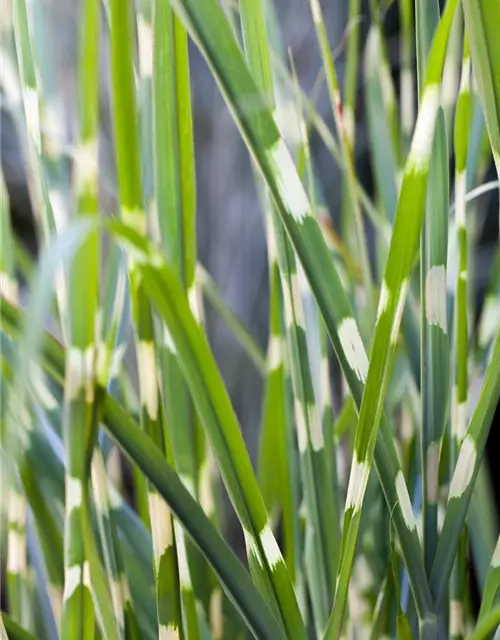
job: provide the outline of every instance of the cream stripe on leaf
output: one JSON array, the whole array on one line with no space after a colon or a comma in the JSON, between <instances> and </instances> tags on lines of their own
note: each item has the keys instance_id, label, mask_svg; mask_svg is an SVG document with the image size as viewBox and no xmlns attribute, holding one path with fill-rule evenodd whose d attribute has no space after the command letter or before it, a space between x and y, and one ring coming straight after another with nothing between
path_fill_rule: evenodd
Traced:
<instances>
[{"instance_id":1,"label":"cream stripe on leaf","mask_svg":"<svg viewBox=\"0 0 500 640\"><path fill-rule=\"evenodd\" d=\"M276 183L277 189L289 215L298 223L301 224L306 217L311 215L309 203L304 188L300 185L298 181L291 181L289 177L294 175L296 171L292 158L282 139L278 139L274 146L268 151L269 157L269 164L273 172L276 176ZM290 183L296 185L296 190L290 191Z\"/></svg>"},{"instance_id":2,"label":"cream stripe on leaf","mask_svg":"<svg viewBox=\"0 0 500 640\"><path fill-rule=\"evenodd\" d=\"M338 327L338 333L340 342L342 349L346 356L348 364L360 381L365 384L369 366L369 363L365 348L362 342L358 327L355 320L351 317L344 318Z\"/></svg>"},{"instance_id":3,"label":"cream stripe on leaf","mask_svg":"<svg viewBox=\"0 0 500 640\"><path fill-rule=\"evenodd\" d=\"M414 516L413 509L408 491L402 471L399 472L396 478L396 491L398 498L404 517L407 528L411 530L416 530L416 524Z\"/></svg>"},{"instance_id":4,"label":"cream stripe on leaf","mask_svg":"<svg viewBox=\"0 0 500 640\"><path fill-rule=\"evenodd\" d=\"M456 466L452 478L449 491L449 500L456 498L460 498L470 485L472 479L477 457L476 446L473 439L470 435L465 437L461 446Z\"/></svg>"}]
</instances>

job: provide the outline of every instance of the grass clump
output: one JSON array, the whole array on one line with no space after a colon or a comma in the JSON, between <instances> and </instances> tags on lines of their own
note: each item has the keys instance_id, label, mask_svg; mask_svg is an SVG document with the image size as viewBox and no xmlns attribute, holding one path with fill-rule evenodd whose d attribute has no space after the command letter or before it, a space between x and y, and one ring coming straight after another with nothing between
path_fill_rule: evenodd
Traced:
<instances>
[{"instance_id":1,"label":"grass clump","mask_svg":"<svg viewBox=\"0 0 500 640\"><path fill-rule=\"evenodd\" d=\"M333 116L333 134L299 86L292 59L289 71L272 39L278 29L271 2L244 0L225 11L216 0L82 1L79 15L77 131L70 153L52 144L43 125L54 101L38 55L33 3L12 0L12 21L5 25L3 51L16 73L19 105L16 120L24 140L31 201L43 250L35 268L19 249L12 231L6 191L2 179L1 309L2 491L2 557L6 559L1 638L188 638L335 639L345 637L491 638L500 622L497 530L476 521L493 509L484 452L500 390L500 356L498 260L477 325L471 322L470 253L474 248L473 196L491 159L500 170L500 59L495 30L500 21L500 6L488 0L448 0L440 14L438 3L417 1L400 0L402 73L399 104L390 69L380 6L370 1L370 25L364 42L356 26L348 36L345 88L340 83L319 0L309 2ZM188 39L202 52L251 156L268 245L270 311L268 353L263 354L244 325L228 309L207 272L197 263L195 162ZM203 310L205 298L225 320L261 374L265 384L258 464L254 470L236 415L206 335ZM109 45L117 198L116 216L104 217L99 204L99 51ZM337 229L324 214L325 206L309 145L314 128L342 170L343 198ZM355 164L356 78L361 62L375 197L363 189ZM219 503L226 491L245 537L246 567L226 543ZM287 103L301 134L292 140L278 129L276 113ZM126 457L133 484L133 501L124 493L117 449ZM445 99L442 79L456 69L455 100ZM479 581L480 607L474 608L469 587L471 565ZM343 379L342 397L335 412L331 382L334 375ZM132 342L139 385L123 356ZM20 305L21 277L29 285L28 303ZM472 381L482 380L478 398L468 397ZM349 14L355 23L361 4L351 0ZM42 328L49 315L56 329L51 333ZM101 39L103 21L109 31L109 44Z\"/></svg>"}]
</instances>

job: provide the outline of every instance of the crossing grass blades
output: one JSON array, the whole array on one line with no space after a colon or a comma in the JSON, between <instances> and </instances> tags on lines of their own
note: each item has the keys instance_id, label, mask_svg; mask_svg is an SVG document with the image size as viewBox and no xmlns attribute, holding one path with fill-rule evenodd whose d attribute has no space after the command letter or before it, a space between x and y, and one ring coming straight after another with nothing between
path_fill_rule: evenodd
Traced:
<instances>
[{"instance_id":1,"label":"crossing grass blades","mask_svg":"<svg viewBox=\"0 0 500 640\"><path fill-rule=\"evenodd\" d=\"M44 20L43 3L9 0L2 32L2 56L15 71L13 95L6 95L24 146L31 200L43 249L36 268L19 249L11 227L7 190L1 178L1 485L2 639L226 639L451 638L500 638L500 547L484 451L500 392L500 259L496 260L478 323L474 323L474 280L469 278L476 237L478 198L490 163L500 172L500 3L490 0L447 0L440 14L437 1L399 0L401 75L399 89L391 76L381 6L371 0L367 33L358 29L361 3L350 0L345 86L340 83L319 0L310 0L310 14L332 110L332 132L298 84L293 62L282 55L272 1L240 0L224 8L215 0L86 0L78 4L77 130L70 150L53 144L45 126L58 98L49 79L52 62L35 23ZM233 315L197 258L195 161L188 40L202 53L250 155L267 237L270 305L268 351L263 354L246 327ZM258 459L254 468L205 332L204 307L207 301L224 319L259 372L265 385ZM109 47L113 132L118 200L115 216L105 218L99 210L99 64L101 47ZM325 203L309 147L315 132L341 170L343 196L338 229L325 222ZM362 188L355 164L357 78L361 76L375 189L371 196ZM228 546L220 509L222 493L228 494L245 538L246 563ZM278 128L283 111L295 121L298 138ZM132 473L133 500L123 491L123 462ZM123 357L132 342L138 386ZM332 378L342 373L341 403L333 402ZM375 231L375 261L369 259L367 220ZM481 595L479 608L471 600L472 569ZM21 306L21 278L29 290Z\"/></svg>"}]
</instances>

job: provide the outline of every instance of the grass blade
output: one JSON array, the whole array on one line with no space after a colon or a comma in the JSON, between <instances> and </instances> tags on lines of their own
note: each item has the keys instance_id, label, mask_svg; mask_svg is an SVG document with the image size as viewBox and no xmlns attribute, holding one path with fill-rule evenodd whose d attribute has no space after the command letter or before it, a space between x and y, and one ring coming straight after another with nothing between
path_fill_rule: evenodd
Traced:
<instances>
[{"instance_id":1,"label":"grass blade","mask_svg":"<svg viewBox=\"0 0 500 640\"><path fill-rule=\"evenodd\" d=\"M498 590L500 586L500 538L498 538L491 560L486 578L485 585L478 618L478 625L482 622L493 607L495 602Z\"/></svg>"},{"instance_id":2,"label":"grass blade","mask_svg":"<svg viewBox=\"0 0 500 640\"><path fill-rule=\"evenodd\" d=\"M269 511L270 500L281 506L284 535L284 553L291 580L298 598L300 598L303 555L301 546L297 488L294 477L295 465L295 436L292 425L292 413L287 393L291 384L285 362L286 339L284 310L282 296L283 287L288 291L288 284L281 279L280 260L283 256L283 244L278 243L277 236L283 232L276 224L276 212L263 183L256 174L256 184L264 214L267 233L270 299L270 332L267 358L268 374L264 401L258 474L263 487L263 496ZM240 19L246 56L251 70L259 87L262 100L271 107L275 106L274 91L266 26L262 3L240 0ZM276 457L279 462L279 474L276 473ZM304 601L300 602L304 620ZM274 112L278 118L279 108Z\"/></svg>"},{"instance_id":3,"label":"grass blade","mask_svg":"<svg viewBox=\"0 0 500 640\"><path fill-rule=\"evenodd\" d=\"M463 6L465 21L467 26L473 67L489 136L497 173L500 175L500 44L495 34L494 26L500 19L500 7L497 3L486 0L463 0Z\"/></svg>"},{"instance_id":4,"label":"grass blade","mask_svg":"<svg viewBox=\"0 0 500 640\"><path fill-rule=\"evenodd\" d=\"M401 70L400 85L401 107L400 114L402 138L403 152L406 152L411 140L411 136L413 129L415 116L414 111L414 101L413 46L413 21L412 0L402 0L399 3L401 26Z\"/></svg>"},{"instance_id":5,"label":"grass blade","mask_svg":"<svg viewBox=\"0 0 500 640\"><path fill-rule=\"evenodd\" d=\"M28 559L27 552L26 529L27 502L20 487L15 487L13 481L8 489L7 515L8 519L8 541L6 571L8 600L10 613L13 619L21 624L27 625L30 621L30 606L27 579Z\"/></svg>"},{"instance_id":6,"label":"grass blade","mask_svg":"<svg viewBox=\"0 0 500 640\"><path fill-rule=\"evenodd\" d=\"M151 140L153 145L155 198L153 208L154 227L159 230L159 239L170 262L175 269L194 305L196 300L195 266L196 262L195 213L195 177L187 37L184 27L166 2L153 0L153 135ZM193 493L199 496L203 490L199 471L206 462L206 444L175 354L171 349L166 329L163 343L160 348L160 360L167 422L171 434L173 451L176 467ZM183 607L186 618L186 630L190 638L199 638L198 620L196 611L192 572L196 569L202 582L207 583L203 576L203 560L187 549L188 571L180 575ZM187 557L182 529L177 528L179 559ZM205 603L209 601L210 594L204 596ZM180 567L187 566L180 561Z\"/></svg>"},{"instance_id":7,"label":"grass blade","mask_svg":"<svg viewBox=\"0 0 500 640\"><path fill-rule=\"evenodd\" d=\"M286 638L269 608L252 583L247 573L219 535L201 509L187 491L179 478L162 458L157 449L144 436L108 395L104 404L105 427L125 451L140 467L171 507L215 570L228 595L232 600L256 637L270 640Z\"/></svg>"},{"instance_id":8,"label":"grass blade","mask_svg":"<svg viewBox=\"0 0 500 640\"><path fill-rule=\"evenodd\" d=\"M1 623L0 632L2 635L2 640L23 640L35 640L34 636L22 627L9 617L6 613L2 612L1 615Z\"/></svg>"},{"instance_id":9,"label":"grass blade","mask_svg":"<svg viewBox=\"0 0 500 640\"><path fill-rule=\"evenodd\" d=\"M420 277L421 291L421 404L422 418L421 441L422 486L423 496L424 555L427 572L431 570L437 543L437 502L439 486L439 461L445 422L449 382L449 362L448 327L445 308L442 317L437 317L435 310L439 308L439 300L445 300L448 236L447 238L449 201L448 150L444 112L440 108L435 127L434 140L430 161L426 213L424 217L421 245ZM419 89L424 86L425 72L432 40L439 21L439 7L437 1L430 4L416 3L417 74ZM422 99L422 91L418 92Z\"/></svg>"},{"instance_id":10,"label":"grass blade","mask_svg":"<svg viewBox=\"0 0 500 640\"><path fill-rule=\"evenodd\" d=\"M355 184L354 151L350 143L348 131L345 122L341 96L335 66L328 42L328 38L323 19L319 0L311 0L311 10L315 26L322 59L323 67L325 71L330 101L339 140L344 165L347 171L346 182L348 186L348 196L352 210L356 234L356 251L359 252L366 298L366 307L370 317L374 310L372 279L367 246L366 235L362 216Z\"/></svg>"},{"instance_id":11,"label":"grass blade","mask_svg":"<svg viewBox=\"0 0 500 640\"><path fill-rule=\"evenodd\" d=\"M498 628L500 621L500 606L496 606L480 623L478 623L473 633L469 636L469 640L486 640L492 632L496 630L495 639L498 633Z\"/></svg>"},{"instance_id":12,"label":"grass blade","mask_svg":"<svg viewBox=\"0 0 500 640\"><path fill-rule=\"evenodd\" d=\"M360 25L356 23L361 20L360 11L360 0L349 0L348 17L348 22L346 26L347 48L346 53L344 91L344 101L342 109L342 115L344 123L346 139L350 149L355 150L356 134L356 99L358 76L359 40ZM350 239L353 235L351 213L351 197L347 175L342 186L342 234L344 238Z\"/></svg>"},{"instance_id":13,"label":"grass blade","mask_svg":"<svg viewBox=\"0 0 500 640\"><path fill-rule=\"evenodd\" d=\"M38 87L31 40L26 0L13 0L13 17L15 41L21 86L24 115L27 137L27 156L32 174L30 184L29 195L34 214L37 231L44 243L48 243L51 236L56 230L55 218L44 173L44 166L42 152L42 138L40 122L40 92ZM61 329L64 333L67 327L64 316L66 303L66 293L67 285L64 274L60 273L58 280L56 290L58 302L57 312L62 320Z\"/></svg>"},{"instance_id":14,"label":"grass blade","mask_svg":"<svg viewBox=\"0 0 500 640\"><path fill-rule=\"evenodd\" d=\"M142 233L146 232L146 218L143 208L143 198L139 160L139 146L134 79L132 23L132 3L113 0L110 5L111 29L111 60L113 91L113 108L118 180L120 196L121 217ZM173 454L169 434L164 424L163 407L161 406L152 312L142 287L141 277L134 259L129 256L129 264L132 310L136 332L136 348L139 372L141 407L141 425L164 455L172 462ZM173 633L182 638L184 632L181 608L181 599L173 522L170 510L153 487L148 495L149 509L154 547L158 618L160 633Z\"/></svg>"},{"instance_id":15,"label":"grass blade","mask_svg":"<svg viewBox=\"0 0 500 640\"><path fill-rule=\"evenodd\" d=\"M61 631L63 635L94 637L94 610L90 581L97 576L99 561L95 558L91 569L87 555L93 549L93 537L88 523L89 489L88 484L92 454L97 437L94 408L94 393L95 339L94 328L98 299L98 252L97 235L95 231L85 239L75 255L69 268L68 289L68 329L69 347L66 364L63 423L67 462L65 533L65 585ZM98 210L97 177L98 173L97 140L98 98L98 74L100 10L97 0L86 0L82 9L83 27L79 52L78 149L73 169L73 186L79 217L95 216ZM107 623L105 627L112 636L118 638L117 629ZM87 543L83 531L88 531Z\"/></svg>"},{"instance_id":16,"label":"grass blade","mask_svg":"<svg viewBox=\"0 0 500 640\"><path fill-rule=\"evenodd\" d=\"M491 357L478 401L461 446L456 467L451 480L447 510L430 578L431 587L438 605L445 594L453 562L457 550L461 531L485 447L487 438L496 406L500 397L500 363L498 359L500 355L500 331L498 331L491 353Z\"/></svg>"},{"instance_id":17,"label":"grass blade","mask_svg":"<svg viewBox=\"0 0 500 640\"><path fill-rule=\"evenodd\" d=\"M377 194L386 217L389 221L393 219L398 196L397 187L398 165L391 139L388 120L383 99L383 86L380 68L382 64L381 35L378 27L371 27L367 37L364 60L365 87L367 108L368 132L371 141L370 150L372 157L372 164L377 190ZM379 260L380 268L384 267L386 255Z\"/></svg>"},{"instance_id":18,"label":"grass blade","mask_svg":"<svg viewBox=\"0 0 500 640\"><path fill-rule=\"evenodd\" d=\"M328 473L321 418L316 408L305 327L305 316L295 256L281 226L274 208L271 213L274 239L276 244L277 258L284 300L284 314L293 391L295 396L294 409L306 509L306 537L305 562L316 628L320 634L325 627L333 591L333 584L336 567L338 542L335 535L336 520L331 507L334 503L333 483ZM240 5L245 47L251 68L261 87L262 96L273 93L273 88L265 28L260 3L242 1Z\"/></svg>"},{"instance_id":19,"label":"grass blade","mask_svg":"<svg viewBox=\"0 0 500 640\"><path fill-rule=\"evenodd\" d=\"M457 225L459 252L459 270L456 288L455 334L456 338L456 365L454 395L452 399L454 412L452 416L450 450L450 473L453 473L466 428L466 420L468 396L468 339L467 259L468 241L467 236L466 213L467 158L470 125L470 61L467 36L465 32L460 88L456 110L455 121L455 217ZM466 547L465 530L462 534L463 539L459 547L459 554L453 572L450 593L450 620L454 621L452 637L459 639L463 636L463 623L464 575L467 560L463 552Z\"/></svg>"}]
</instances>

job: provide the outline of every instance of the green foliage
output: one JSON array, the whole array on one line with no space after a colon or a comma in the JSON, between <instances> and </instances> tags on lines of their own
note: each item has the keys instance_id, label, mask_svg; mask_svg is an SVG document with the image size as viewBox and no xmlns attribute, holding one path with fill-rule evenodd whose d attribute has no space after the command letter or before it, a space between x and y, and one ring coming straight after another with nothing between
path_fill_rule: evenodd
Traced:
<instances>
[{"instance_id":1,"label":"green foliage","mask_svg":"<svg viewBox=\"0 0 500 640\"><path fill-rule=\"evenodd\" d=\"M328 129L274 44L279 29L270 0L242 0L230 10L215 0L111 0L104 5L109 35L114 150L116 158L118 202L116 218L106 219L99 209L99 71L101 2L82 0L77 82L77 131L70 161L50 145L41 122L53 99L35 21L45 15L26 0L12 0L12 24L2 25L2 51L17 72L22 106L16 120L25 140L31 199L43 251L35 266L16 245L3 176L0 183L1 445L2 465L0 550L5 556L5 610L0 621L0 638L227 639L253 637L266 640L353 637L489 638L499 624L500 542L492 526L485 535L466 517L494 510L483 453L500 393L500 290L495 269L477 327L494 326L487 340L471 321L469 266L476 236L469 231L473 198L491 187L480 184L490 153L499 170L499 72L497 2L466 0L449 0L440 16L437 5L416 1L414 26L410 0L400 0L402 77L399 106L390 71L381 7L372 0L366 41L357 27L362 2L351 0L344 97L318 0L309 0L335 125L335 135ZM195 158L188 46L190 38L205 58L252 159L268 244L270 307L268 349L264 354L249 331L227 306L208 273L197 263ZM204 328L204 301L224 320L265 382L257 472L253 465ZM315 127L344 177L340 233L326 220L309 141ZM363 60L363 83L375 192L373 200L362 187L355 166L355 116L358 61ZM244 563L228 545L220 507L224 485L246 541ZM454 105L441 101L445 69L457 61L457 36L464 46ZM274 117L284 100L300 128L300 140L288 140ZM473 611L468 586L471 561L480 575L481 611ZM341 404L333 411L332 375L344 376ZM375 260L371 264L365 214L373 224ZM124 464L133 472L133 496L123 490ZM28 307L20 308L21 273L29 288ZM139 385L123 356L132 345ZM473 112L480 103L485 125L473 126ZM476 401L468 391L477 378L483 382ZM50 315L59 337L42 328ZM411 66L416 49L416 83ZM339 462L350 470L343 478Z\"/></svg>"}]
</instances>

